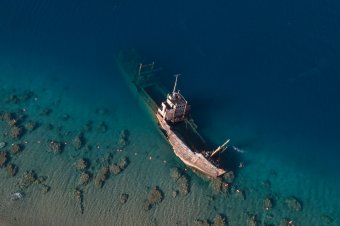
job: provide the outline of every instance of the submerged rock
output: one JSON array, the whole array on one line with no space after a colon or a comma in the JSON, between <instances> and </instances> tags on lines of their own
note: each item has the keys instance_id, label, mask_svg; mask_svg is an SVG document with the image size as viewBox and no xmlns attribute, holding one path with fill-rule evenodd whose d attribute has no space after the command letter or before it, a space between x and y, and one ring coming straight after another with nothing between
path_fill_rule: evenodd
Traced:
<instances>
[{"instance_id":1,"label":"submerged rock","mask_svg":"<svg viewBox=\"0 0 340 226\"><path fill-rule=\"evenodd\" d=\"M213 222L212 226L226 226L227 224L225 219L222 215L218 214L218 216L217 214L213 220Z\"/></svg>"},{"instance_id":2,"label":"submerged rock","mask_svg":"<svg viewBox=\"0 0 340 226\"><path fill-rule=\"evenodd\" d=\"M177 184L179 192L183 195L187 195L188 194L190 189L189 185L189 181L188 177L177 168L173 168L171 169L170 170L170 176Z\"/></svg>"},{"instance_id":3,"label":"submerged rock","mask_svg":"<svg viewBox=\"0 0 340 226\"><path fill-rule=\"evenodd\" d=\"M84 210L83 201L83 190L82 190L78 188L76 188L73 192L73 198L79 203L81 212L83 215Z\"/></svg>"},{"instance_id":4,"label":"submerged rock","mask_svg":"<svg viewBox=\"0 0 340 226\"><path fill-rule=\"evenodd\" d=\"M170 177L175 181L177 181L181 176L182 175L178 168L174 168L170 169Z\"/></svg>"},{"instance_id":5,"label":"submerged rock","mask_svg":"<svg viewBox=\"0 0 340 226\"><path fill-rule=\"evenodd\" d=\"M3 151L1 151L0 154L0 167L4 167L7 163L9 159L8 154L7 152Z\"/></svg>"},{"instance_id":6,"label":"submerged rock","mask_svg":"<svg viewBox=\"0 0 340 226\"><path fill-rule=\"evenodd\" d=\"M43 193L45 194L49 192L50 190L50 186L44 184L43 183L41 188Z\"/></svg>"},{"instance_id":7,"label":"submerged rock","mask_svg":"<svg viewBox=\"0 0 340 226\"><path fill-rule=\"evenodd\" d=\"M300 202L294 197L290 197L286 199L285 202L289 209L293 211L296 211L297 212L302 210L302 206Z\"/></svg>"},{"instance_id":8,"label":"submerged rock","mask_svg":"<svg viewBox=\"0 0 340 226\"><path fill-rule=\"evenodd\" d=\"M98 131L103 133L107 132L108 128L107 124L105 122L101 122L98 127L97 129Z\"/></svg>"},{"instance_id":9,"label":"submerged rock","mask_svg":"<svg viewBox=\"0 0 340 226\"><path fill-rule=\"evenodd\" d=\"M129 195L125 193L124 193L120 195L120 201L123 205L124 204L128 201Z\"/></svg>"},{"instance_id":10,"label":"submerged rock","mask_svg":"<svg viewBox=\"0 0 340 226\"><path fill-rule=\"evenodd\" d=\"M123 149L124 148L128 145L129 141L129 131L125 129L123 130L122 130L119 136L118 143L118 145L117 143L119 149Z\"/></svg>"},{"instance_id":11,"label":"submerged rock","mask_svg":"<svg viewBox=\"0 0 340 226\"><path fill-rule=\"evenodd\" d=\"M272 209L273 204L273 200L271 198L267 197L263 200L263 208L268 211Z\"/></svg>"},{"instance_id":12,"label":"submerged rock","mask_svg":"<svg viewBox=\"0 0 340 226\"><path fill-rule=\"evenodd\" d=\"M332 224L334 221L335 220L331 217L325 214L324 213L321 217L321 220L323 224L328 225Z\"/></svg>"},{"instance_id":13,"label":"submerged rock","mask_svg":"<svg viewBox=\"0 0 340 226\"><path fill-rule=\"evenodd\" d=\"M210 226L210 224L207 220L203 220L197 219L194 221L194 226Z\"/></svg>"},{"instance_id":14,"label":"submerged rock","mask_svg":"<svg viewBox=\"0 0 340 226\"><path fill-rule=\"evenodd\" d=\"M6 170L8 174L9 175L13 177L17 174L18 168L16 165L12 164L8 164L6 168Z\"/></svg>"},{"instance_id":15,"label":"submerged rock","mask_svg":"<svg viewBox=\"0 0 340 226\"><path fill-rule=\"evenodd\" d=\"M258 224L257 220L257 216L255 215L248 215L247 220L247 226L257 226Z\"/></svg>"},{"instance_id":16,"label":"submerged rock","mask_svg":"<svg viewBox=\"0 0 340 226\"><path fill-rule=\"evenodd\" d=\"M28 188L31 185L37 180L37 176L35 172L32 170L28 171L26 171L22 177L20 179L17 184L20 187L18 188L24 189Z\"/></svg>"},{"instance_id":17,"label":"submerged rock","mask_svg":"<svg viewBox=\"0 0 340 226\"><path fill-rule=\"evenodd\" d=\"M6 145L6 143L4 142L0 142L0 149L4 148Z\"/></svg>"},{"instance_id":18,"label":"submerged rock","mask_svg":"<svg viewBox=\"0 0 340 226\"><path fill-rule=\"evenodd\" d=\"M243 200L245 200L245 192L244 191L240 189L236 189L235 191L235 195L238 199Z\"/></svg>"},{"instance_id":19,"label":"submerged rock","mask_svg":"<svg viewBox=\"0 0 340 226\"><path fill-rule=\"evenodd\" d=\"M85 143L85 139L83 135L83 134L79 134L79 135L75 137L72 141L72 143L75 149L77 150L81 149L84 145Z\"/></svg>"},{"instance_id":20,"label":"submerged rock","mask_svg":"<svg viewBox=\"0 0 340 226\"><path fill-rule=\"evenodd\" d=\"M42 109L39 114L42 116L47 116L51 114L52 110L52 109L45 107L47 108Z\"/></svg>"},{"instance_id":21,"label":"submerged rock","mask_svg":"<svg viewBox=\"0 0 340 226\"><path fill-rule=\"evenodd\" d=\"M110 170L112 174L117 175L123 171L128 165L129 163L129 159L126 157L122 158L117 164L114 164L114 163L110 165Z\"/></svg>"},{"instance_id":22,"label":"submerged rock","mask_svg":"<svg viewBox=\"0 0 340 226\"><path fill-rule=\"evenodd\" d=\"M293 221L289 219L285 218L283 219L281 219L279 225L280 226L293 226Z\"/></svg>"},{"instance_id":23,"label":"submerged rock","mask_svg":"<svg viewBox=\"0 0 340 226\"><path fill-rule=\"evenodd\" d=\"M116 164L111 164L110 166L110 170L112 174L117 175L121 172L121 168Z\"/></svg>"},{"instance_id":24,"label":"submerged rock","mask_svg":"<svg viewBox=\"0 0 340 226\"><path fill-rule=\"evenodd\" d=\"M224 182L223 182L221 178L212 178L211 181L211 185L214 192L219 193L227 193L229 188L229 184Z\"/></svg>"},{"instance_id":25,"label":"submerged rock","mask_svg":"<svg viewBox=\"0 0 340 226\"><path fill-rule=\"evenodd\" d=\"M82 158L80 159L78 159L74 164L75 168L79 171L83 171L87 169L89 165L87 160Z\"/></svg>"},{"instance_id":26,"label":"submerged rock","mask_svg":"<svg viewBox=\"0 0 340 226\"><path fill-rule=\"evenodd\" d=\"M108 176L109 172L109 167L107 166L105 166L101 168L98 172L95 178L95 186L99 188L101 188L103 185Z\"/></svg>"},{"instance_id":27,"label":"submerged rock","mask_svg":"<svg viewBox=\"0 0 340 226\"><path fill-rule=\"evenodd\" d=\"M177 181L177 182L179 186L179 190L180 194L185 195L187 195L189 192L189 182L188 178L184 175L182 175Z\"/></svg>"},{"instance_id":28,"label":"submerged rock","mask_svg":"<svg viewBox=\"0 0 340 226\"><path fill-rule=\"evenodd\" d=\"M223 176L224 181L228 183L232 183L235 177L235 176L233 171L228 171L230 172L226 172Z\"/></svg>"},{"instance_id":29,"label":"submerged rock","mask_svg":"<svg viewBox=\"0 0 340 226\"><path fill-rule=\"evenodd\" d=\"M16 127L15 125L11 127L10 130L10 135L13 139L17 139L21 137L23 134L23 129L21 127L17 126Z\"/></svg>"},{"instance_id":30,"label":"submerged rock","mask_svg":"<svg viewBox=\"0 0 340 226\"><path fill-rule=\"evenodd\" d=\"M63 146L61 142L58 142L53 140L48 142L49 151L55 154L58 154L62 152Z\"/></svg>"},{"instance_id":31,"label":"submerged rock","mask_svg":"<svg viewBox=\"0 0 340 226\"><path fill-rule=\"evenodd\" d=\"M30 120L26 122L25 125L25 129L29 132L31 132L38 127L38 123L31 120Z\"/></svg>"},{"instance_id":32,"label":"submerged rock","mask_svg":"<svg viewBox=\"0 0 340 226\"><path fill-rule=\"evenodd\" d=\"M80 174L79 183L82 185L87 185L89 182L91 178L91 174L87 172L83 172Z\"/></svg>"},{"instance_id":33,"label":"submerged rock","mask_svg":"<svg viewBox=\"0 0 340 226\"><path fill-rule=\"evenodd\" d=\"M25 195L23 192L19 191L15 192L10 195L10 199L13 201L15 201L23 199Z\"/></svg>"},{"instance_id":34,"label":"submerged rock","mask_svg":"<svg viewBox=\"0 0 340 226\"><path fill-rule=\"evenodd\" d=\"M145 210L149 210L157 204L161 203L163 199L163 194L161 190L156 186L154 187L153 187L148 196L147 200L145 200L144 207Z\"/></svg>"},{"instance_id":35,"label":"submerged rock","mask_svg":"<svg viewBox=\"0 0 340 226\"><path fill-rule=\"evenodd\" d=\"M16 154L20 152L23 148L24 147L20 144L12 144L10 150L12 154Z\"/></svg>"}]
</instances>

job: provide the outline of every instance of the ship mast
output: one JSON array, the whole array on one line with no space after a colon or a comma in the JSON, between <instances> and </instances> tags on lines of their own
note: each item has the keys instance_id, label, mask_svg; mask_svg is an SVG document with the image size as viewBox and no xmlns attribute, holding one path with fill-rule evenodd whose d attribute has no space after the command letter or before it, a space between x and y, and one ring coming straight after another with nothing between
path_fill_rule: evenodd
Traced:
<instances>
[{"instance_id":1,"label":"ship mast","mask_svg":"<svg viewBox=\"0 0 340 226\"><path fill-rule=\"evenodd\" d=\"M224 151L227 147L227 145L230 140L229 138L224 144L220 146L214 151L212 153L210 156L211 157L213 157L216 153Z\"/></svg>"},{"instance_id":2,"label":"ship mast","mask_svg":"<svg viewBox=\"0 0 340 226\"><path fill-rule=\"evenodd\" d=\"M178 77L180 74L176 74L175 77L176 77L174 85L172 95L173 93L173 96L176 91L176 89Z\"/></svg>"}]
</instances>

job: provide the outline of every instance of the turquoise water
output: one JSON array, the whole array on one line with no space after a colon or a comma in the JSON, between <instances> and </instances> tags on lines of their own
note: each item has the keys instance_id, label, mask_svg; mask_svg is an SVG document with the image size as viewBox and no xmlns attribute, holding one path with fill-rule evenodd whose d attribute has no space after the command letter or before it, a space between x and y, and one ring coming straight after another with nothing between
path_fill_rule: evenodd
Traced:
<instances>
[{"instance_id":1,"label":"turquoise water","mask_svg":"<svg viewBox=\"0 0 340 226\"><path fill-rule=\"evenodd\" d=\"M8 128L5 122L0 122L0 142L7 142L1 150L9 151L12 142L25 144L24 150L16 155L10 155L10 162L18 166L18 174L11 178L4 168L0 168L0 225L194 225L194 219L213 219L216 214L223 214L231 225L247 225L247 215L256 214L259 225L279 225L282 218L289 218L297 225L339 225L339 143L338 139L340 106L338 101L339 91L339 17L337 13L340 7L336 1L292 2L280 3L243 1L239 2L192 3L144 1L139 3L131 1L101 1L96 3L87 1L22 1L0 2L0 91L1 111L24 112L28 120L39 121L39 126L31 132L27 132L18 140L12 140L5 134ZM146 59L154 60L164 68L161 76L167 86L171 87L174 73L180 72L179 89L192 104L193 114L204 136L217 146L229 137L240 152L231 149L223 156L229 168L235 170L236 177L229 195L215 194L209 182L187 170L191 188L188 196L171 197L176 185L170 178L170 168L186 169L175 157L144 106L128 87L115 64L114 56L120 48L137 48ZM96 188L93 180L83 188L83 214L73 193L79 182L79 174L73 164L78 158L87 158L90 163L89 170L94 176L107 161L116 162L127 155L130 164L120 175L109 175L102 188ZM11 201L11 194L19 190L17 183L27 170L33 170L40 176L46 176L46 185L50 186L50 191L44 195L40 184L31 184L22 200ZM164 201L147 212L142 207L152 186L158 186L164 193ZM51 138L66 143L63 152L57 156L48 151L48 142ZM28 100L15 103L6 101L11 94L19 95L27 90L34 91L34 96ZM123 129L129 130L129 144L121 151L117 151L118 136ZM295 196L302 204L302 211L295 212L286 207L285 198ZM80 150L75 150L71 141L82 132L86 142ZM263 210L263 199L269 196L275 201L271 211ZM122 193L130 194L128 201L123 205L119 199ZM235 191L239 188L245 192L245 200L239 199ZM83 130L90 119L92 123L92 130ZM40 114L46 107L52 111L49 115ZM238 168L239 162L244 162L245 168ZM106 132L101 126L103 122L108 127Z\"/></svg>"}]
</instances>

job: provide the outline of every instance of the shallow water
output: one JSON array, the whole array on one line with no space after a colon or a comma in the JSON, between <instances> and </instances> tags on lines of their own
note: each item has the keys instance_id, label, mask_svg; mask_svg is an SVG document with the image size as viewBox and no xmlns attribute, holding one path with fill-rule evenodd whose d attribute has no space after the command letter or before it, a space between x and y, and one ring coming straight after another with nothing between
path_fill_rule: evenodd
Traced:
<instances>
[{"instance_id":1,"label":"shallow water","mask_svg":"<svg viewBox=\"0 0 340 226\"><path fill-rule=\"evenodd\" d=\"M39 126L31 132L27 132L18 140L11 140L4 134L8 129L4 122L0 122L0 141L8 143L4 150L8 150L12 142L26 143L23 151L9 160L19 167L16 177L10 177L4 168L0 168L0 224L16 225L193 225L195 219L212 219L217 214L223 214L231 225L246 225L248 214L256 214L260 225L271 224L278 225L282 218L292 219L296 225L326 225L325 214L334 220L329 225L339 225L339 211L337 199L340 195L338 159L340 145L337 135L340 125L338 118L340 107L337 99L339 95L339 28L337 11L340 7L335 1L299 3L292 2L282 3L223 2L190 4L177 1L168 4L149 1L143 3L112 1L91 2L37 1L29 2L17 0L0 4L0 91L1 111L24 111L28 120L39 121ZM193 114L202 132L212 143L219 145L228 137L242 153L230 149L222 156L236 175L232 188L244 190L246 199L241 201L233 189L229 195L213 193L210 183L188 170L191 188L188 196L171 197L176 186L169 176L172 167L185 168L172 153L171 148L162 137L145 107L129 89L115 64L114 56L120 48L136 48L148 59L155 61L165 68L160 76L169 88L174 80L171 74L180 72L179 89L192 104ZM110 175L101 188L96 188L93 181L83 188L83 215L73 193L79 182L79 174L73 164L79 158L86 158L91 162L89 170L94 174L108 161L115 162L126 156L131 160L128 166L119 176ZM16 184L26 170L33 170L40 176L47 176L46 184L52 188L44 195L39 184L34 184L24 191L24 199L12 202L9 195L19 190ZM164 194L164 200L149 211L143 210L143 204L152 186L159 186ZM85 144L93 147L75 150L71 141L82 131L89 120L93 121L92 130L84 132ZM34 98L17 103L5 102L10 95L23 93L26 89L34 92ZM63 152L58 156L46 151L50 139L66 142ZM285 199L293 195L302 202L302 212L293 212L285 204ZM124 128L130 133L128 146L122 151L117 151L118 136ZM263 199L269 196L275 200L273 208L270 212L263 209ZM121 204L119 198L122 193L130 194L127 203ZM46 107L52 111L48 116L40 114ZM103 121L108 128L104 133L100 126ZM245 168L238 168L239 162L244 162ZM48 129L48 124L52 124L54 129Z\"/></svg>"}]
</instances>

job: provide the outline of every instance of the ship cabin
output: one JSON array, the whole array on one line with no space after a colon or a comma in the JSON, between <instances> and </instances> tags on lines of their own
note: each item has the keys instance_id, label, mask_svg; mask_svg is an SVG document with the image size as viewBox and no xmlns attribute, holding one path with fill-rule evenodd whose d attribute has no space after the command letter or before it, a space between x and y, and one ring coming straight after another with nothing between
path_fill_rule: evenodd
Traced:
<instances>
[{"instance_id":1,"label":"ship cabin","mask_svg":"<svg viewBox=\"0 0 340 226\"><path fill-rule=\"evenodd\" d=\"M190 106L184 97L180 94L179 90L177 91L176 92L177 80L179 75L176 75L175 86L174 84L173 92L168 94L167 95L167 100L163 101L160 108L158 108L158 112L163 118L166 121L174 123L177 122L184 121L186 118L190 109Z\"/></svg>"}]
</instances>

